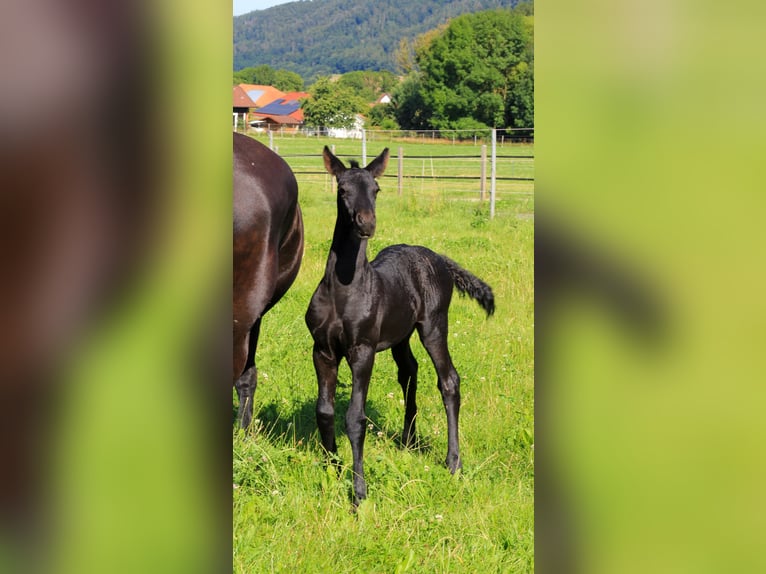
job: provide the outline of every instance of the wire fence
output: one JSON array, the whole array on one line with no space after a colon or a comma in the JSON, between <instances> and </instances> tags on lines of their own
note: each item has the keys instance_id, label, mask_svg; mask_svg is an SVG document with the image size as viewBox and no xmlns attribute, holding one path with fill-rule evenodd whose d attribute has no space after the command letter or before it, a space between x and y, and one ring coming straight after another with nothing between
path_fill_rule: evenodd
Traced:
<instances>
[{"instance_id":1,"label":"wire fence","mask_svg":"<svg viewBox=\"0 0 766 574\"><path fill-rule=\"evenodd\" d=\"M321 150L326 144L339 158L360 160L363 166L386 147L391 151L388 168L381 184L384 189L401 194L438 200L486 202L491 215L515 215L522 218L532 218L534 210L534 143L532 130L496 130L494 142L490 131L485 133L428 130L423 132L380 130L365 130L360 138L333 138L319 134L271 132L254 135L280 154L291 166L301 186L308 185L319 186L328 192L334 191L334 180L324 170Z\"/></svg>"}]
</instances>

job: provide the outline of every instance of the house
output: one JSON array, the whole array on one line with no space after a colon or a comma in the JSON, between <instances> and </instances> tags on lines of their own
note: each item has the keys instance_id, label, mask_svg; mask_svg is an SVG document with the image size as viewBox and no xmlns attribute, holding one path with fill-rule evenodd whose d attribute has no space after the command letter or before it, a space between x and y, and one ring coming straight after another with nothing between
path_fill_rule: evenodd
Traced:
<instances>
[{"instance_id":1,"label":"house","mask_svg":"<svg viewBox=\"0 0 766 574\"><path fill-rule=\"evenodd\" d=\"M251 108L255 108L255 102L252 101L245 90L239 85L233 87L233 113L238 114L245 114L249 112Z\"/></svg>"},{"instance_id":2,"label":"house","mask_svg":"<svg viewBox=\"0 0 766 574\"><path fill-rule=\"evenodd\" d=\"M235 129L239 118L243 118L243 123L249 124L252 119L252 112L286 96L283 92L271 86L247 84L239 84L233 87L233 116Z\"/></svg>"},{"instance_id":3,"label":"house","mask_svg":"<svg viewBox=\"0 0 766 574\"><path fill-rule=\"evenodd\" d=\"M327 136L346 139L361 139L363 135L365 120L364 116L356 113L353 127L349 128L327 128Z\"/></svg>"},{"instance_id":4,"label":"house","mask_svg":"<svg viewBox=\"0 0 766 574\"><path fill-rule=\"evenodd\" d=\"M238 122L241 118L243 125L246 125L248 119L248 115L251 109L255 107L255 103L251 100L244 89L239 85L233 87L233 116L234 130L236 130Z\"/></svg>"},{"instance_id":5,"label":"house","mask_svg":"<svg viewBox=\"0 0 766 574\"><path fill-rule=\"evenodd\" d=\"M257 129L265 129L272 131L279 129L287 129L293 131L299 128L303 125L304 117L303 111L301 108L301 101L310 95L304 92L291 92L265 106L259 108L251 114L251 118L249 125L253 126Z\"/></svg>"}]
</instances>

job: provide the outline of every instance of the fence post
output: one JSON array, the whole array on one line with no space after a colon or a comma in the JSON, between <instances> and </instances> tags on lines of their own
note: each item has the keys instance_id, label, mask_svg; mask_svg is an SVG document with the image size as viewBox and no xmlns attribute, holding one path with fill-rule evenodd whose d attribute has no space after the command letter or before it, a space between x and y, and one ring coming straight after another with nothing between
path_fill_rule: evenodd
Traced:
<instances>
[{"instance_id":1,"label":"fence post","mask_svg":"<svg viewBox=\"0 0 766 574\"><path fill-rule=\"evenodd\" d=\"M397 175L398 179L398 195L401 196L403 189L403 147L400 146L398 149L398 171Z\"/></svg>"},{"instance_id":2,"label":"fence post","mask_svg":"<svg viewBox=\"0 0 766 574\"><path fill-rule=\"evenodd\" d=\"M480 199L483 203L486 197L486 181L487 151L487 147L485 143L481 147L481 165L480 188Z\"/></svg>"},{"instance_id":3,"label":"fence post","mask_svg":"<svg viewBox=\"0 0 766 574\"><path fill-rule=\"evenodd\" d=\"M367 165L367 147L366 134L366 130L362 129L362 165L365 166Z\"/></svg>"},{"instance_id":4,"label":"fence post","mask_svg":"<svg viewBox=\"0 0 766 574\"><path fill-rule=\"evenodd\" d=\"M274 150L273 137L273 132L269 129L268 133L269 143L269 147L272 151Z\"/></svg>"},{"instance_id":5,"label":"fence post","mask_svg":"<svg viewBox=\"0 0 766 574\"><path fill-rule=\"evenodd\" d=\"M496 159L497 161L496 153L497 135L495 127L492 129L491 146L491 172L490 195L490 219L493 219L495 214L496 184Z\"/></svg>"},{"instance_id":6,"label":"fence post","mask_svg":"<svg viewBox=\"0 0 766 574\"><path fill-rule=\"evenodd\" d=\"M330 179L330 189L331 193L335 194L336 190L335 189L336 180L334 176L328 174ZM336 148L335 144L331 144L331 151L334 156L336 153Z\"/></svg>"}]
</instances>

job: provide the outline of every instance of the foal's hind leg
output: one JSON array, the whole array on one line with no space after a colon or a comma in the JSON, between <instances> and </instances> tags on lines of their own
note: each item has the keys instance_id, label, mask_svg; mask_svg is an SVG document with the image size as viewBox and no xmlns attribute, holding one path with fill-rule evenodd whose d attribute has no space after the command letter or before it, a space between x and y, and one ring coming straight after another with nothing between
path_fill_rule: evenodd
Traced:
<instances>
[{"instance_id":1,"label":"foal's hind leg","mask_svg":"<svg viewBox=\"0 0 766 574\"><path fill-rule=\"evenodd\" d=\"M459 454L458 423L461 398L460 393L460 378L452 362L447 345L447 322L445 313L444 319L438 327L433 327L426 332L421 329L420 334L422 342L433 362L438 378L438 387L441 393L446 413L448 429L448 447L446 461L446 465L452 473L463 466Z\"/></svg>"},{"instance_id":2,"label":"foal's hind leg","mask_svg":"<svg viewBox=\"0 0 766 574\"><path fill-rule=\"evenodd\" d=\"M239 406L237 419L243 429L248 427L251 423L253 411L253 407L252 403L257 384L257 369L255 363L255 356L261 323L261 319L258 319L250 331L247 341L247 358L245 363L246 369L234 384L237 391L239 399Z\"/></svg>"},{"instance_id":3,"label":"foal's hind leg","mask_svg":"<svg viewBox=\"0 0 766 574\"><path fill-rule=\"evenodd\" d=\"M418 364L412 353L409 343L409 338L392 348L392 354L398 368L398 381L402 388L406 407L405 410L404 425L402 435L402 444L409 448L415 446L416 432L416 420L417 408L416 401Z\"/></svg>"}]
</instances>

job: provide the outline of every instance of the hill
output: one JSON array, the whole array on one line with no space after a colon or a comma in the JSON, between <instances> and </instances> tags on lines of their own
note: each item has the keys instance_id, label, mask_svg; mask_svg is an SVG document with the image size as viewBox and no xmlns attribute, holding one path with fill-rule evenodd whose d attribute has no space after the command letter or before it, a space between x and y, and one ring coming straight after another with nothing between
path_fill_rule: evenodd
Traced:
<instances>
[{"instance_id":1,"label":"hill","mask_svg":"<svg viewBox=\"0 0 766 574\"><path fill-rule=\"evenodd\" d=\"M359 70L385 70L396 71L395 55L402 38L412 39L416 36L444 24L451 18L461 14L502 7L514 7L518 0L362 0L302 0L234 17L234 70L266 64L276 69L283 69L298 73L307 81L319 75L339 74Z\"/></svg>"}]
</instances>

